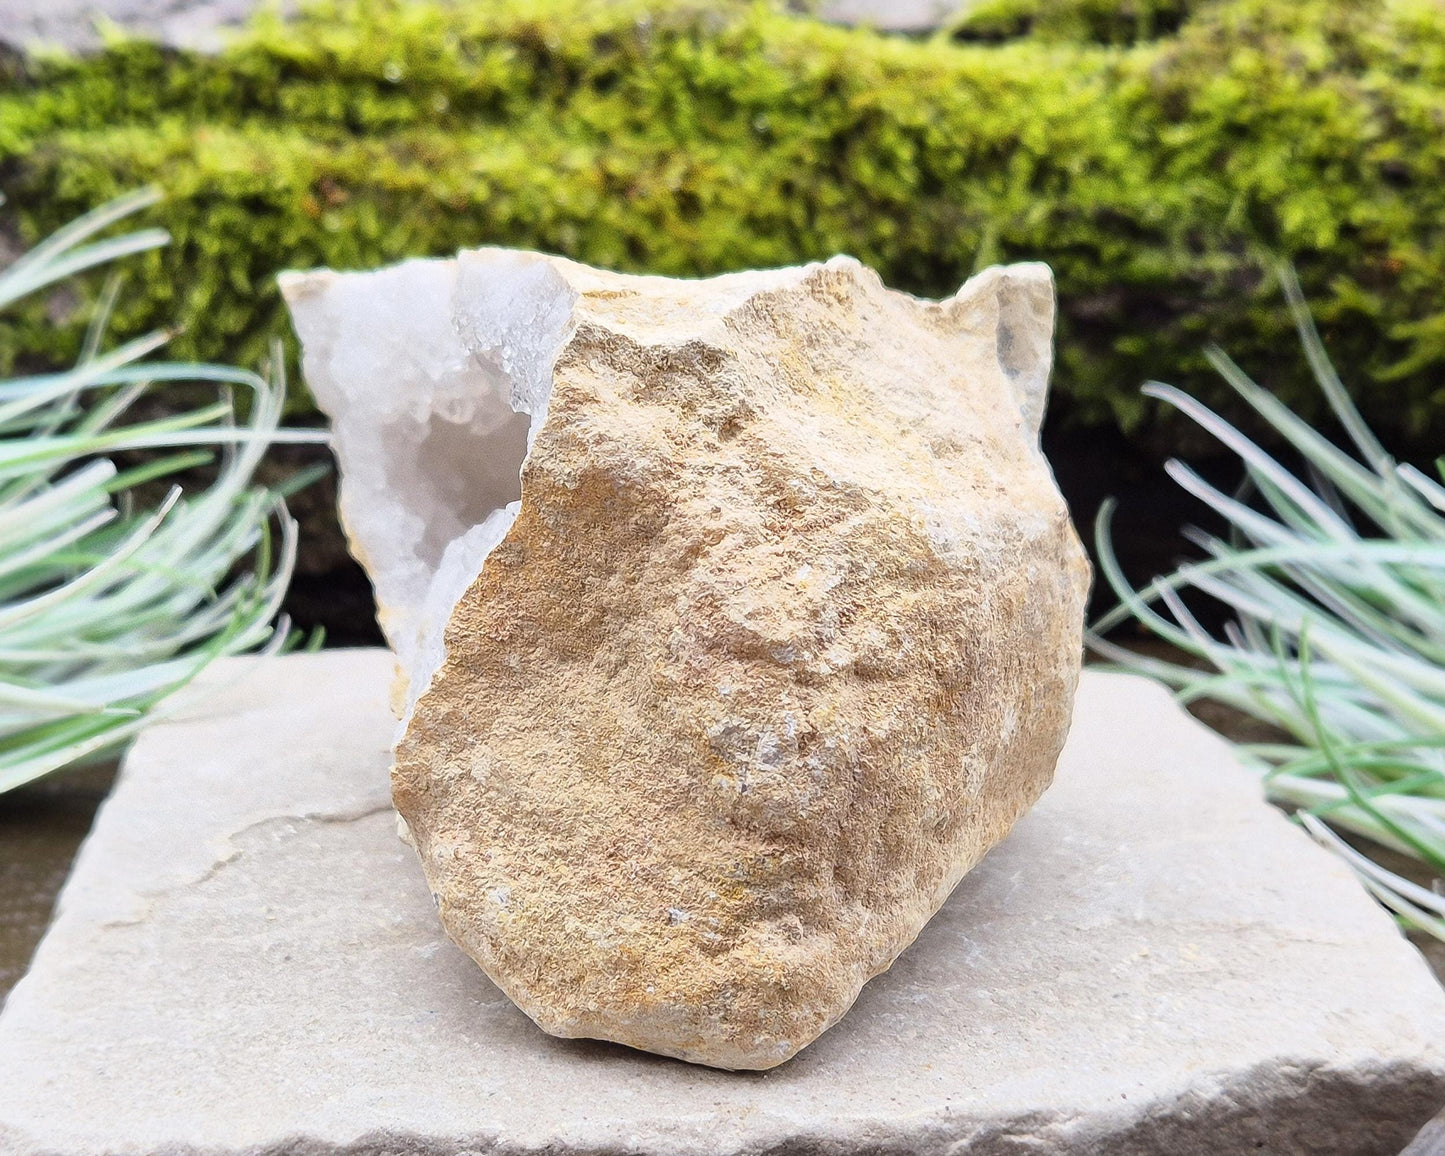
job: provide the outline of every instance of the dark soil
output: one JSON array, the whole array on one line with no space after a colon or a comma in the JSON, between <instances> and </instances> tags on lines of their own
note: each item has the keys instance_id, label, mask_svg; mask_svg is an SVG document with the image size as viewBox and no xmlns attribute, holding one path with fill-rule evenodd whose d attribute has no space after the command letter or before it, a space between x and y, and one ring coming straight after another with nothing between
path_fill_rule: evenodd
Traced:
<instances>
[{"instance_id":1,"label":"dark soil","mask_svg":"<svg viewBox=\"0 0 1445 1156\"><path fill-rule=\"evenodd\" d=\"M48 922L59 890L69 872L72 861L114 779L116 768L114 763L59 774L0 796L0 1002L23 974Z\"/></svg>"}]
</instances>

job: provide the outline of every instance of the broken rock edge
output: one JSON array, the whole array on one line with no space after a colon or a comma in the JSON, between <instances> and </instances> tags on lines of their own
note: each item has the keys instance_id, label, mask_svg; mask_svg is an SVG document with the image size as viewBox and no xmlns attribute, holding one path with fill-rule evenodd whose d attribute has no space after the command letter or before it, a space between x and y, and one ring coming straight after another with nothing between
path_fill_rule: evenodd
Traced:
<instances>
[{"instance_id":1,"label":"broken rock edge","mask_svg":"<svg viewBox=\"0 0 1445 1156\"><path fill-rule=\"evenodd\" d=\"M537 436L546 424L558 358L576 334L577 323L570 309L583 294L556 271L547 254L488 248L462 251L449 261L457 268L451 322L463 344L478 359L500 351L510 380L512 412L530 416L526 450L518 466L519 486ZM481 259L495 255L516 256L539 261L555 278L558 299L566 296L569 315L566 325L548 336L542 347L546 371L530 396L506 364L508 349L484 344L476 333L467 333L458 303L476 283L464 275L474 268L484 275L490 263ZM876 273L854 257L838 254L824 261L766 271L778 275L793 273L795 278L761 286L718 319L723 321L748 300L804 281L817 271L847 267L875 280L886 292L908 297L924 305L943 306L955 300L993 290L999 297L998 337L1001 365L1018 401L1026 437L1052 479L1052 470L1038 445L1052 367L1052 345L1021 374L1015 371L1005 350L1017 325L1005 312L1018 304L1012 297L1006 298L999 283L1017 278L1038 279L1047 284L1052 302L1053 272L1040 261L991 266L969 277L950 297L936 300L917 297L884 285ZM488 557L504 542L520 511L520 499L498 509L450 543L431 580L424 604L430 625L419 642L417 666L406 672L408 688L395 739L400 741L420 700L447 659L445 629L458 603L480 576ZM571 266L576 264L567 258L551 258ZM641 279L647 275L620 274Z\"/></svg>"}]
</instances>

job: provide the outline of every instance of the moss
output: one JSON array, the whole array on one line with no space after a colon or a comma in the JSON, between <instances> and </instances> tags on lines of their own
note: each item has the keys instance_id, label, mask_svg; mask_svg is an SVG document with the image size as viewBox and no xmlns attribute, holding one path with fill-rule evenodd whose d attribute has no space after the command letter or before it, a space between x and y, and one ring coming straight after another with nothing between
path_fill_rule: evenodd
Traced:
<instances>
[{"instance_id":1,"label":"moss","mask_svg":"<svg viewBox=\"0 0 1445 1156\"><path fill-rule=\"evenodd\" d=\"M995 42L1028 36L1043 41L1109 44L1132 44L1176 33L1196 4L1188 0L977 0L966 6L949 33L960 40Z\"/></svg>"},{"instance_id":2,"label":"moss","mask_svg":"<svg viewBox=\"0 0 1445 1156\"><path fill-rule=\"evenodd\" d=\"M1148 0L996 1L994 42L910 41L829 27L767 9L546 2L445 7L365 1L309 14L292 27L267 17L211 58L122 41L86 60L36 59L0 81L0 185L31 239L121 190L152 181L169 194L157 215L176 243L141 261L116 318L125 333L182 320L174 354L255 362L285 326L274 286L275 270L321 264L353 268L486 243L543 248L609 267L689 276L854 253L902 289L940 295L989 262L1039 258L1056 268L1062 307L1057 386L1072 420L1137 429L1156 419L1137 396L1141 380L1161 376L1220 398L1198 348L1213 338L1306 413L1314 403L1270 269L1275 255L1296 263L1334 353L1377 425L1415 437L1438 436L1445 328L1445 15L1436 0ZM50 313L0 333L0 366L61 356L75 339Z\"/></svg>"}]
</instances>

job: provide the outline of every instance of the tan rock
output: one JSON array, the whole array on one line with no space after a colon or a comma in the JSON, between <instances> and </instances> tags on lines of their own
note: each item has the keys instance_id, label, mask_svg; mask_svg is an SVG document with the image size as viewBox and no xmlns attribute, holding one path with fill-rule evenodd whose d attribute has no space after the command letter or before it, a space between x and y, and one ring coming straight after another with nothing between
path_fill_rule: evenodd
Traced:
<instances>
[{"instance_id":1,"label":"tan rock","mask_svg":"<svg viewBox=\"0 0 1445 1156\"><path fill-rule=\"evenodd\" d=\"M487 250L365 274L292 274L282 282L304 343L306 378L335 423L347 531L373 578L404 680L393 786L448 932L522 1009L553 1035L603 1038L721 1068L769 1068L787 1059L843 1016L866 980L889 967L965 874L1047 787L1065 737L1079 668L1088 565L1037 443L1051 355L1053 284L1043 265L988 269L940 304L891 292L854 260L693 282L614 275L539 255Z\"/></svg>"}]
</instances>

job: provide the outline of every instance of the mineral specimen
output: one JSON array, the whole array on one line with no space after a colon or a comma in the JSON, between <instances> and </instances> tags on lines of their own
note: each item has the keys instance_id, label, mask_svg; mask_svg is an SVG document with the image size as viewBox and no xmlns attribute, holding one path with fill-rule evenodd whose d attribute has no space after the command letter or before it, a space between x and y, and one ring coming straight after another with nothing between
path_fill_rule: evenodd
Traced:
<instances>
[{"instance_id":1,"label":"mineral specimen","mask_svg":"<svg viewBox=\"0 0 1445 1156\"><path fill-rule=\"evenodd\" d=\"M954 886L1046 788L1067 731L1079 668L1088 565L1037 441L1052 351L1053 282L1041 264L987 269L942 303L891 292L854 260L695 281L616 275L539 254L484 250L367 273L289 273L282 284L304 346L305 377L334 426L343 519L357 556L370 571L400 676L393 790L449 934L526 1013L553 1035L602 1038L720 1068L763 1069L783 1062L829 1027L915 937Z\"/></svg>"}]
</instances>

